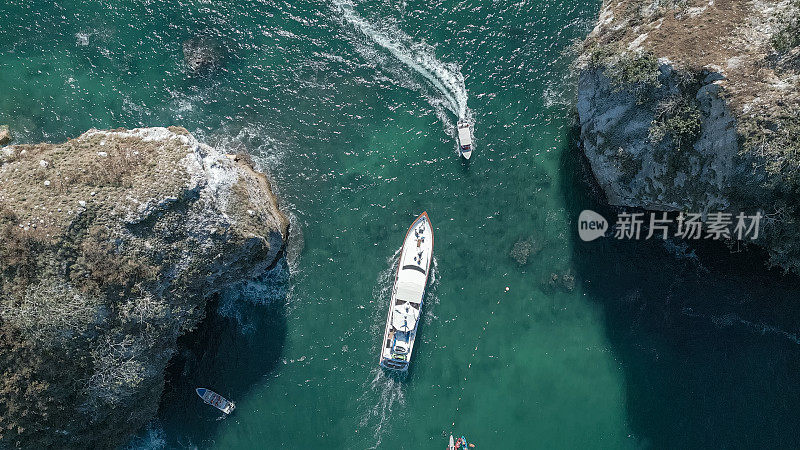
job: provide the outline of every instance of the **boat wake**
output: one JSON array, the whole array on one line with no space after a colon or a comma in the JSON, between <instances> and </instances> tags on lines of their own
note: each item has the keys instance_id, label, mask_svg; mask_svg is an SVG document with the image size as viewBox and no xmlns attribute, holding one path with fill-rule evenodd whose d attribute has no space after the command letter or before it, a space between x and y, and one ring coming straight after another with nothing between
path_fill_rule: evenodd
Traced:
<instances>
[{"instance_id":1,"label":"boat wake","mask_svg":"<svg viewBox=\"0 0 800 450\"><path fill-rule=\"evenodd\" d=\"M359 423L359 429L371 430L376 441L370 449L378 448L382 442L382 438L390 429L390 425L398 412L394 411L395 406L402 407L405 403L402 378L395 377L376 366L371 372L373 377L359 402L366 402L368 399L374 401L374 405L363 414Z\"/></svg>"},{"instance_id":2,"label":"boat wake","mask_svg":"<svg viewBox=\"0 0 800 450\"><path fill-rule=\"evenodd\" d=\"M369 21L357 14L354 3L349 0L333 0L333 4L345 22L369 39L370 45L357 47L357 50L369 59L380 63L385 59L374 52L373 47L376 45L389 53L392 57L417 74L431 87L437 91L439 96L432 96L423 90L423 94L451 134L454 127L443 108L459 118L465 118L472 123L471 112L467 107L468 97L463 76L458 65L454 63L445 63L437 59L433 47L423 42L416 42L394 24L383 19L379 24ZM408 88L417 89L419 85L406 83ZM354 40L358 45L359 40Z\"/></svg>"},{"instance_id":3,"label":"boat wake","mask_svg":"<svg viewBox=\"0 0 800 450\"><path fill-rule=\"evenodd\" d=\"M428 325L438 318L435 314L435 306L439 304L439 297L435 294L436 289L439 284L438 261L436 257L434 256L431 263L431 270L424 300L422 311L422 319L424 324Z\"/></svg>"},{"instance_id":4,"label":"boat wake","mask_svg":"<svg viewBox=\"0 0 800 450\"><path fill-rule=\"evenodd\" d=\"M401 407L405 404L404 393L404 382L407 374L395 374L384 370L377 366L377 357L374 368L370 371L371 379L366 382L363 388L359 403L365 405L365 412L361 417L358 429L371 430L376 441L371 448L378 448L382 442L382 438L390 429L390 425L402 411L395 411L397 405ZM384 330L386 313L402 248L401 246L387 259L385 268L379 273L377 281L372 293L373 299L373 310L370 331L376 342L374 354L378 354L381 336ZM437 261L434 256L431 266L431 270L422 311L422 320L428 325L435 317L432 312L433 306L439 302L433 293L439 282Z\"/></svg>"},{"instance_id":5,"label":"boat wake","mask_svg":"<svg viewBox=\"0 0 800 450\"><path fill-rule=\"evenodd\" d=\"M404 403L404 394L402 388L402 380L391 376L377 366L377 357L374 361L375 367L369 372L373 376L365 384L362 390L363 393L359 399L359 404L364 405L365 412L361 417L359 424L359 429L372 430L373 438L377 441L372 448L377 448L381 443L382 437L388 430L388 425L393 414L393 409L395 405ZM373 354L377 356L380 341L385 321L386 310L393 286L396 268L403 248L399 247L387 260L385 268L379 273L377 281L372 293L373 299L373 307L370 331L375 338L376 345Z\"/></svg>"}]
</instances>

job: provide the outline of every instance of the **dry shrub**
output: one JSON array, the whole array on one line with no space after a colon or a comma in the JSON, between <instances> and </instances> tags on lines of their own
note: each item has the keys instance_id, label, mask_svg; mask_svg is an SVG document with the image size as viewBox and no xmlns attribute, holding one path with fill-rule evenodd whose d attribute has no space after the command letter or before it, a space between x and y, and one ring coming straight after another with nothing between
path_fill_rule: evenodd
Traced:
<instances>
[{"instance_id":1,"label":"dry shrub","mask_svg":"<svg viewBox=\"0 0 800 450\"><path fill-rule=\"evenodd\" d=\"M97 298L84 295L78 292L67 283L58 282L36 284L29 286L19 300L13 305L6 303L0 305L0 317L22 331L26 338L47 345L56 345L61 341L82 332L96 320L99 302Z\"/></svg>"},{"instance_id":2,"label":"dry shrub","mask_svg":"<svg viewBox=\"0 0 800 450\"><path fill-rule=\"evenodd\" d=\"M133 177L131 176L143 160L141 153L135 147L122 145L115 141L112 146L108 146L107 156L91 155L93 160L87 164L87 169L80 177L83 182L90 185L103 186L123 187L128 188L133 187Z\"/></svg>"},{"instance_id":3,"label":"dry shrub","mask_svg":"<svg viewBox=\"0 0 800 450\"><path fill-rule=\"evenodd\" d=\"M6 283L10 282L22 288L30 283L36 276L37 259L36 255L39 244L32 234L19 227L17 223L17 215L5 205L0 205L0 271Z\"/></svg>"},{"instance_id":4,"label":"dry shrub","mask_svg":"<svg viewBox=\"0 0 800 450\"><path fill-rule=\"evenodd\" d=\"M77 286L81 286L84 291L108 294L113 291L117 291L121 294L130 294L131 289L140 282L153 279L159 271L159 267L153 265L145 258L139 258L138 255L125 254L116 247L113 237L109 229L103 226L92 226L80 245L81 253L77 261L79 269L71 273L72 282Z\"/></svg>"},{"instance_id":5,"label":"dry shrub","mask_svg":"<svg viewBox=\"0 0 800 450\"><path fill-rule=\"evenodd\" d=\"M0 318L0 367L8 368L0 379L0 447L17 448L64 448L67 437L53 433L53 427L66 428L68 423L74 419L74 404L75 398L81 387L79 381L82 377L82 361L78 358L65 357L58 354L69 353L66 349L60 352L45 351L34 342L24 337L21 331ZM68 378L64 377L65 372L72 375Z\"/></svg>"},{"instance_id":6,"label":"dry shrub","mask_svg":"<svg viewBox=\"0 0 800 450\"><path fill-rule=\"evenodd\" d=\"M119 340L115 340L107 336L100 340L99 344L91 351L92 358L94 365L94 372L87 382L86 390L90 403L100 400L114 405L119 403L135 393L136 388L143 382L147 373L147 354L148 348L132 336L128 335Z\"/></svg>"}]
</instances>

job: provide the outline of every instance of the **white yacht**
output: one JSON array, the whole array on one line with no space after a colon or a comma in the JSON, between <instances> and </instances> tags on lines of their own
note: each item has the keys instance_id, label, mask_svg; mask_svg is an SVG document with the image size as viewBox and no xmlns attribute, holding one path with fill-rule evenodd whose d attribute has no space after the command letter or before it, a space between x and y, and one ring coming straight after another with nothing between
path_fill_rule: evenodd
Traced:
<instances>
[{"instance_id":1,"label":"white yacht","mask_svg":"<svg viewBox=\"0 0 800 450\"><path fill-rule=\"evenodd\" d=\"M459 147L459 154L469 161L473 149L472 136L472 125L464 119L459 119L457 126L457 131Z\"/></svg>"},{"instance_id":2,"label":"white yacht","mask_svg":"<svg viewBox=\"0 0 800 450\"><path fill-rule=\"evenodd\" d=\"M396 274L386 326L381 348L379 363L383 368L406 372L410 363L431 262L433 247L433 232L427 213L423 212L411 225L405 237Z\"/></svg>"}]
</instances>

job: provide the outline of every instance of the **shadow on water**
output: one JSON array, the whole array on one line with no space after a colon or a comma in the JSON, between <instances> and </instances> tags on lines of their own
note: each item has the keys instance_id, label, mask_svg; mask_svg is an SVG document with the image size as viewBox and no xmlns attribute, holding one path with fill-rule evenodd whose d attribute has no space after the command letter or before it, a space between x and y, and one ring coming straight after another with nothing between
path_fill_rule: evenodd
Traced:
<instances>
[{"instance_id":1,"label":"shadow on water","mask_svg":"<svg viewBox=\"0 0 800 450\"><path fill-rule=\"evenodd\" d=\"M797 326L800 316L798 279L764 267L765 255L755 250L734 253L725 245L707 241L682 241L621 241L608 237L585 243L577 237L577 216L583 208L601 213L613 227L617 212L606 204L578 147L577 132L573 130L569 148L562 157L560 184L569 216L575 266L583 291L603 308L607 337L621 365L626 383L626 409L635 444L642 447L724 447L729 448L800 447L800 332Z\"/></svg>"},{"instance_id":2,"label":"shadow on water","mask_svg":"<svg viewBox=\"0 0 800 450\"><path fill-rule=\"evenodd\" d=\"M197 328L179 339L180 353L174 357L169 366L159 412L159 420L169 436L178 436L179 442L167 442L168 446L192 446L206 447L212 444L223 414L202 402L195 392L195 387L207 387L238 403L239 408L254 386L267 380L267 376L275 370L282 354L286 338L286 306L289 284L289 269L284 258L279 264L256 282L243 287L239 292L228 292L208 303L206 317ZM235 419L237 410L225 419ZM181 430L181 434L170 432L170 430Z\"/></svg>"}]
</instances>

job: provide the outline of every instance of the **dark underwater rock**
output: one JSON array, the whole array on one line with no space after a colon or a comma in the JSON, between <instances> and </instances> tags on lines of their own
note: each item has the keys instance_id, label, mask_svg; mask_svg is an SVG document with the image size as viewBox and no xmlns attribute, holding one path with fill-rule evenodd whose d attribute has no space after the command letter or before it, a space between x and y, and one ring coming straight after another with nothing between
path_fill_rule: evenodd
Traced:
<instances>
[{"instance_id":1,"label":"dark underwater rock","mask_svg":"<svg viewBox=\"0 0 800 450\"><path fill-rule=\"evenodd\" d=\"M195 75L211 72L221 66L224 58L224 51L223 47L219 41L213 38L205 37L194 37L184 42L183 47L184 61L189 72Z\"/></svg>"}]
</instances>

